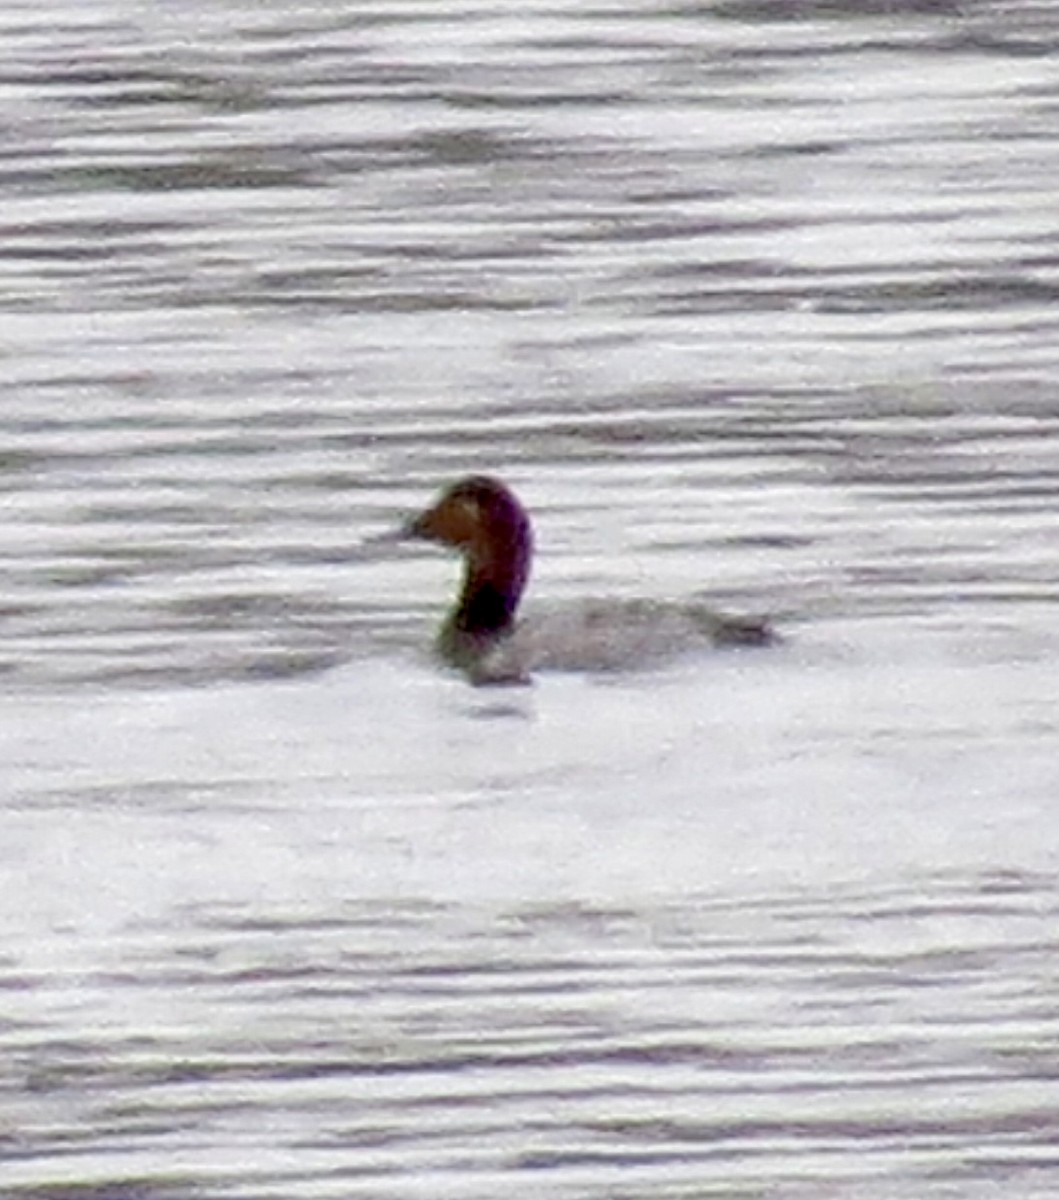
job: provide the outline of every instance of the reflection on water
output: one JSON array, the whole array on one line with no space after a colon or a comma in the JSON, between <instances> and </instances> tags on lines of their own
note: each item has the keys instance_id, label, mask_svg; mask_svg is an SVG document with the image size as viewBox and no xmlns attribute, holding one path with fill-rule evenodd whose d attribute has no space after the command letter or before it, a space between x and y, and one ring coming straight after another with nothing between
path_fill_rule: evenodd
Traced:
<instances>
[{"instance_id":1,"label":"reflection on water","mask_svg":"<svg viewBox=\"0 0 1059 1200\"><path fill-rule=\"evenodd\" d=\"M653 2L587 14L561 4L513 13L416 5L287 10L191 5L169 14L117 3L44 25L22 10L5 16L13 139L0 167L7 193L0 275L5 303L4 483L9 514L3 664L20 683L98 679L198 680L301 672L403 637L434 594L428 568L360 548L447 477L479 467L508 471L547 516L539 589L702 590L801 618L833 607L912 610L973 600L1054 600L1056 574L1040 512L1056 479L1054 175L1052 27L1034 6L812 6L791 15L766 4L670 9Z\"/></svg>"},{"instance_id":2,"label":"reflection on water","mask_svg":"<svg viewBox=\"0 0 1059 1200\"><path fill-rule=\"evenodd\" d=\"M751 904L691 898L675 905L630 909L554 905L495 913L415 904L291 913L185 912L181 930L141 927L106 945L71 997L68 974L5 970L3 984L18 1031L5 1073L24 1090L14 1106L21 1133L8 1149L9 1195L39 1179L40 1153L60 1145L44 1195L79 1195L118 1177L140 1195L400 1195L449 1191L483 1198L501 1187L512 1195L704 1195L998 1195L1016 1179L1020 1196L1047 1196L1057 1165L1053 1050L1059 1011L1049 989L1058 911L1051 879L988 877L958 882L935 879L928 896L895 888L812 897L766 896Z\"/></svg>"},{"instance_id":3,"label":"reflection on water","mask_svg":"<svg viewBox=\"0 0 1059 1200\"><path fill-rule=\"evenodd\" d=\"M3 770L0 1171L5 1197L532 1196L1035 1197L1054 1191L1053 823L1054 497L1059 480L1055 15L1037 3L543 3L181 4L104 3L2 11L0 216ZM767 664L691 662L669 675L601 682L545 681L526 698L483 699L431 674L420 655L449 588L443 563L379 539L448 479L475 469L505 474L535 512L540 550L534 597L707 595L724 608L774 614L791 639Z\"/></svg>"}]
</instances>

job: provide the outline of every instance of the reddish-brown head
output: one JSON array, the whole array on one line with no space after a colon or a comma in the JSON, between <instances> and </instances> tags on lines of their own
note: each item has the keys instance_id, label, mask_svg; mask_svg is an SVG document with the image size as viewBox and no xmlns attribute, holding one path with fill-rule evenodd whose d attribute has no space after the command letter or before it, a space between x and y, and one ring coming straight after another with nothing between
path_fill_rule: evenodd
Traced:
<instances>
[{"instance_id":1,"label":"reddish-brown head","mask_svg":"<svg viewBox=\"0 0 1059 1200\"><path fill-rule=\"evenodd\" d=\"M532 532L529 518L511 491L501 481L485 476L471 476L449 487L433 505L411 521L406 528L407 534L455 547L463 553L467 562L467 576L456 619L459 625L469 631L498 632L510 624L527 581L532 553Z\"/></svg>"}]
</instances>

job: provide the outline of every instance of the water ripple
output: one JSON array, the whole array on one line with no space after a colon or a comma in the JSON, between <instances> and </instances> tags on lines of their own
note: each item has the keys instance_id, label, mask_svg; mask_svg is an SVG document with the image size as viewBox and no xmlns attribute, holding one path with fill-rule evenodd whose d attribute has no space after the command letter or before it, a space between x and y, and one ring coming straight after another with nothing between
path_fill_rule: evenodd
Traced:
<instances>
[{"instance_id":1,"label":"water ripple","mask_svg":"<svg viewBox=\"0 0 1059 1200\"><path fill-rule=\"evenodd\" d=\"M73 1041L65 1031L66 977L6 970L1 981L13 1015L4 1032L8 1108L15 1103L23 1132L10 1164L16 1196L20 1167L31 1179L36 1145L65 1144L70 1168L87 1180L146 1161L151 1145L168 1145L216 1195L271 1195L284 1184L284 1159L293 1154L311 1194L395 1194L412 1172L483 1196L500 1172L515 1194L535 1195L543 1180L566 1195L619 1171L625 1187L668 1196L725 1186L793 1196L854 1185L866 1195L916 1195L916 1187L1015 1177L1024 1195L1045 1195L1045 1171L1056 1166L1052 1046L1059 1014L1048 987L1059 901L1046 879L983 877L934 880L922 889L764 895L743 904L703 897L652 909L533 908L492 912L413 905L312 915L195 913L179 927L147 927L107 950L113 965L81 980L76 1002L96 1014ZM249 1164L232 1174L225 1146Z\"/></svg>"}]
</instances>

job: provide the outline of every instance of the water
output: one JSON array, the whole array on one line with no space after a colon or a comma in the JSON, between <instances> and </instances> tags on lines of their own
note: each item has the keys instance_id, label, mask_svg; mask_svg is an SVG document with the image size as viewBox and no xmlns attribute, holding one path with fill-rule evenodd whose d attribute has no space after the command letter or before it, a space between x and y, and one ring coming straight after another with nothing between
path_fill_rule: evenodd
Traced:
<instances>
[{"instance_id":1,"label":"water","mask_svg":"<svg viewBox=\"0 0 1059 1200\"><path fill-rule=\"evenodd\" d=\"M1045 3L577 4L143 4L7 5L1 16L0 483L3 493L0 732L0 1192L14 1200L507 1196L621 1200L973 1200L1054 1196L1059 1175L1055 702L1059 416L1057 16ZM726 608L773 612L787 639L769 654L694 655L658 671L542 677L531 690L479 692L437 670L425 651L454 579L452 563L381 537L455 475L502 473L534 511L540 548L533 597L709 595Z\"/></svg>"}]
</instances>

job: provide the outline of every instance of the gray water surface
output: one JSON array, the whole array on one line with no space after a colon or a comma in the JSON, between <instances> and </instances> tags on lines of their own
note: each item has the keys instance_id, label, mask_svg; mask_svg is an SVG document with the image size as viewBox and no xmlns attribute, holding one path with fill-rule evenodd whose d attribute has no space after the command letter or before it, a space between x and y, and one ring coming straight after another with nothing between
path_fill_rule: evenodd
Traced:
<instances>
[{"instance_id":1,"label":"gray water surface","mask_svg":"<svg viewBox=\"0 0 1059 1200\"><path fill-rule=\"evenodd\" d=\"M1059 488L1059 13L1042 3L484 3L101 3L6 6L0 16L0 561L0 1192L13 1200L154 1200L545 1196L581 1200L1044 1200L1059 1187L1056 505ZM473 470L503 475L534 512L539 552L531 600L556 605L582 596L707 597L726 609L774 614L785 642L769 654L693 655L652 671L542 676L531 689L477 691L436 669L427 649L456 577L452 562L386 537L445 482Z\"/></svg>"}]
</instances>

